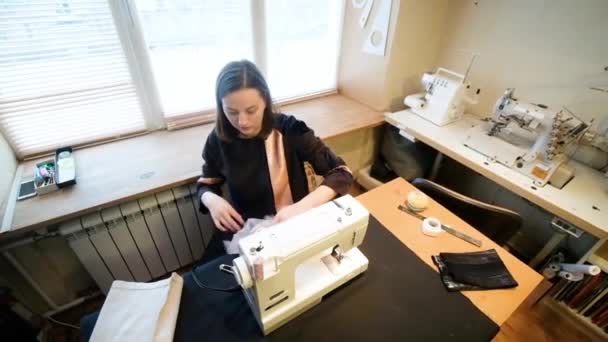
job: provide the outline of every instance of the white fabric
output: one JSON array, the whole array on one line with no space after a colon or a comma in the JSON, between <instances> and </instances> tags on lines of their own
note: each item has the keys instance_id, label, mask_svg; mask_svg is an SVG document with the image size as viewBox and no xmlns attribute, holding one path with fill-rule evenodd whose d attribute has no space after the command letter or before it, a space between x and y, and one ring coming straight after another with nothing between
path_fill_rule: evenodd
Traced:
<instances>
[{"instance_id":1,"label":"white fabric","mask_svg":"<svg viewBox=\"0 0 608 342\"><path fill-rule=\"evenodd\" d=\"M152 341L167 342L173 339L183 285L183 280L177 273L172 273L171 277L152 283L142 283L119 281L114 281L102 308L91 337L90 341L95 342L118 341Z\"/></svg>"},{"instance_id":2,"label":"white fabric","mask_svg":"<svg viewBox=\"0 0 608 342\"><path fill-rule=\"evenodd\" d=\"M273 216L267 216L263 219L257 219L253 218L246 221L242 229L235 233L231 241L224 241L224 246L227 254L239 254L238 242L243 238L254 233L262 230L268 227L272 226L273 220Z\"/></svg>"}]
</instances>

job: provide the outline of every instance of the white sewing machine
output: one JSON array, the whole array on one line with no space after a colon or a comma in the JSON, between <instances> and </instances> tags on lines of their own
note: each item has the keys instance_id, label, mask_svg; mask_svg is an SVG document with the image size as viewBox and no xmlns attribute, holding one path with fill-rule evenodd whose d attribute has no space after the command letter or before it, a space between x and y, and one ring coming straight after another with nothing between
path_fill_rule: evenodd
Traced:
<instances>
[{"instance_id":1,"label":"white sewing machine","mask_svg":"<svg viewBox=\"0 0 608 342\"><path fill-rule=\"evenodd\" d=\"M497 101L494 110L494 114L490 121L474 127L468 132L464 145L488 157L492 160L507 166L532 179L535 185L543 186L548 182L559 188L563 187L574 175L574 170L566 165L568 159L563 149L570 143L575 141L585 133L589 126L585 123L571 115L562 111L553 111L542 105L519 101L513 97L514 89L507 89L503 96Z\"/></svg>"},{"instance_id":2,"label":"white sewing machine","mask_svg":"<svg viewBox=\"0 0 608 342\"><path fill-rule=\"evenodd\" d=\"M414 113L430 121L439 126L442 126L461 118L464 112L466 103L471 104L476 103L480 90L479 88L473 93L470 85L466 80L465 76L443 68L439 68L435 74L425 73L421 79L426 91L425 93L419 93L407 96L404 100L404 104L410 107Z\"/></svg>"},{"instance_id":3,"label":"white sewing machine","mask_svg":"<svg viewBox=\"0 0 608 342\"><path fill-rule=\"evenodd\" d=\"M239 242L240 256L234 260L232 270L238 282L242 287L246 298L264 334L266 335L321 301L323 296L365 271L368 265L368 260L357 248L363 241L368 225L369 213L359 202L350 196L346 195L288 220L246 237Z\"/></svg>"}]
</instances>

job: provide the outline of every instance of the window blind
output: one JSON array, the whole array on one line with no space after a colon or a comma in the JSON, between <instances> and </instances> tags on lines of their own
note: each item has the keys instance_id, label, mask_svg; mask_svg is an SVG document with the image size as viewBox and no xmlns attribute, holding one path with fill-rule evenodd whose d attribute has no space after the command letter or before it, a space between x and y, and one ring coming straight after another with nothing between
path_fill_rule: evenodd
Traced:
<instances>
[{"instance_id":1,"label":"window blind","mask_svg":"<svg viewBox=\"0 0 608 342\"><path fill-rule=\"evenodd\" d=\"M64 145L76 145L98 140L111 138L143 131L146 126L140 103L116 29L110 8L106 0L50 0L22 1L0 1L0 128L19 158L51 150Z\"/></svg>"}]
</instances>

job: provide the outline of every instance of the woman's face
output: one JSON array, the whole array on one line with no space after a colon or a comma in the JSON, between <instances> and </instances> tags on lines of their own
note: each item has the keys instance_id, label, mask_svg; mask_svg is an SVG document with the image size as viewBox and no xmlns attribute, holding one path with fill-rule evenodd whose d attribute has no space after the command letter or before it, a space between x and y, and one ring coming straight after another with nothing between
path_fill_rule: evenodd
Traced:
<instances>
[{"instance_id":1,"label":"woman's face","mask_svg":"<svg viewBox=\"0 0 608 342\"><path fill-rule=\"evenodd\" d=\"M239 131L241 136L245 138L252 138L257 136L261 130L265 107L265 102L258 90L254 88L244 88L226 95L222 100L222 104L224 113L231 124L235 128Z\"/></svg>"}]
</instances>

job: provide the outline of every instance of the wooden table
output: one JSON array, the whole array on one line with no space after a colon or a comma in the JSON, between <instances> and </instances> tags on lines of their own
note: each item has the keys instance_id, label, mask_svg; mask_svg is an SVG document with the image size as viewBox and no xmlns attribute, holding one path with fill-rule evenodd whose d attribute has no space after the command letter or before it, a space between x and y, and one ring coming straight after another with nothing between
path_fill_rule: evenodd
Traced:
<instances>
[{"instance_id":1,"label":"wooden table","mask_svg":"<svg viewBox=\"0 0 608 342\"><path fill-rule=\"evenodd\" d=\"M442 222L452 226L482 241L482 247L478 248L445 232L437 237L430 237L421 233L421 221L397 209L398 205L403 203L408 193L416 188L404 180L399 178L359 196L357 199L369 210L371 214L402 242L432 268L436 269L430 256L445 252L468 252L495 249L508 269L519 284L516 288L485 291L466 291L462 293L498 325L501 326L513 313L533 292L542 281L542 276L485 236L435 201L431 200L429 207L422 213L426 216L436 217Z\"/></svg>"},{"instance_id":2,"label":"wooden table","mask_svg":"<svg viewBox=\"0 0 608 342\"><path fill-rule=\"evenodd\" d=\"M12 223L0 230L0 239L4 240L20 236L26 232L115 205L122 202L179 186L193 183L200 175L202 162L201 153L208 134L213 130L213 123L175 131L160 131L129 139L79 150L74 153L77 167L77 185L49 194L14 203L7 211L12 217ZM368 127L378 126L384 122L382 114L341 95L331 95L324 97L284 106L281 111L295 116L304 121L315 130L316 135L325 139ZM16 187L20 178L19 173L26 175L33 173L36 161L20 163L13 191L16 199Z\"/></svg>"}]
</instances>

